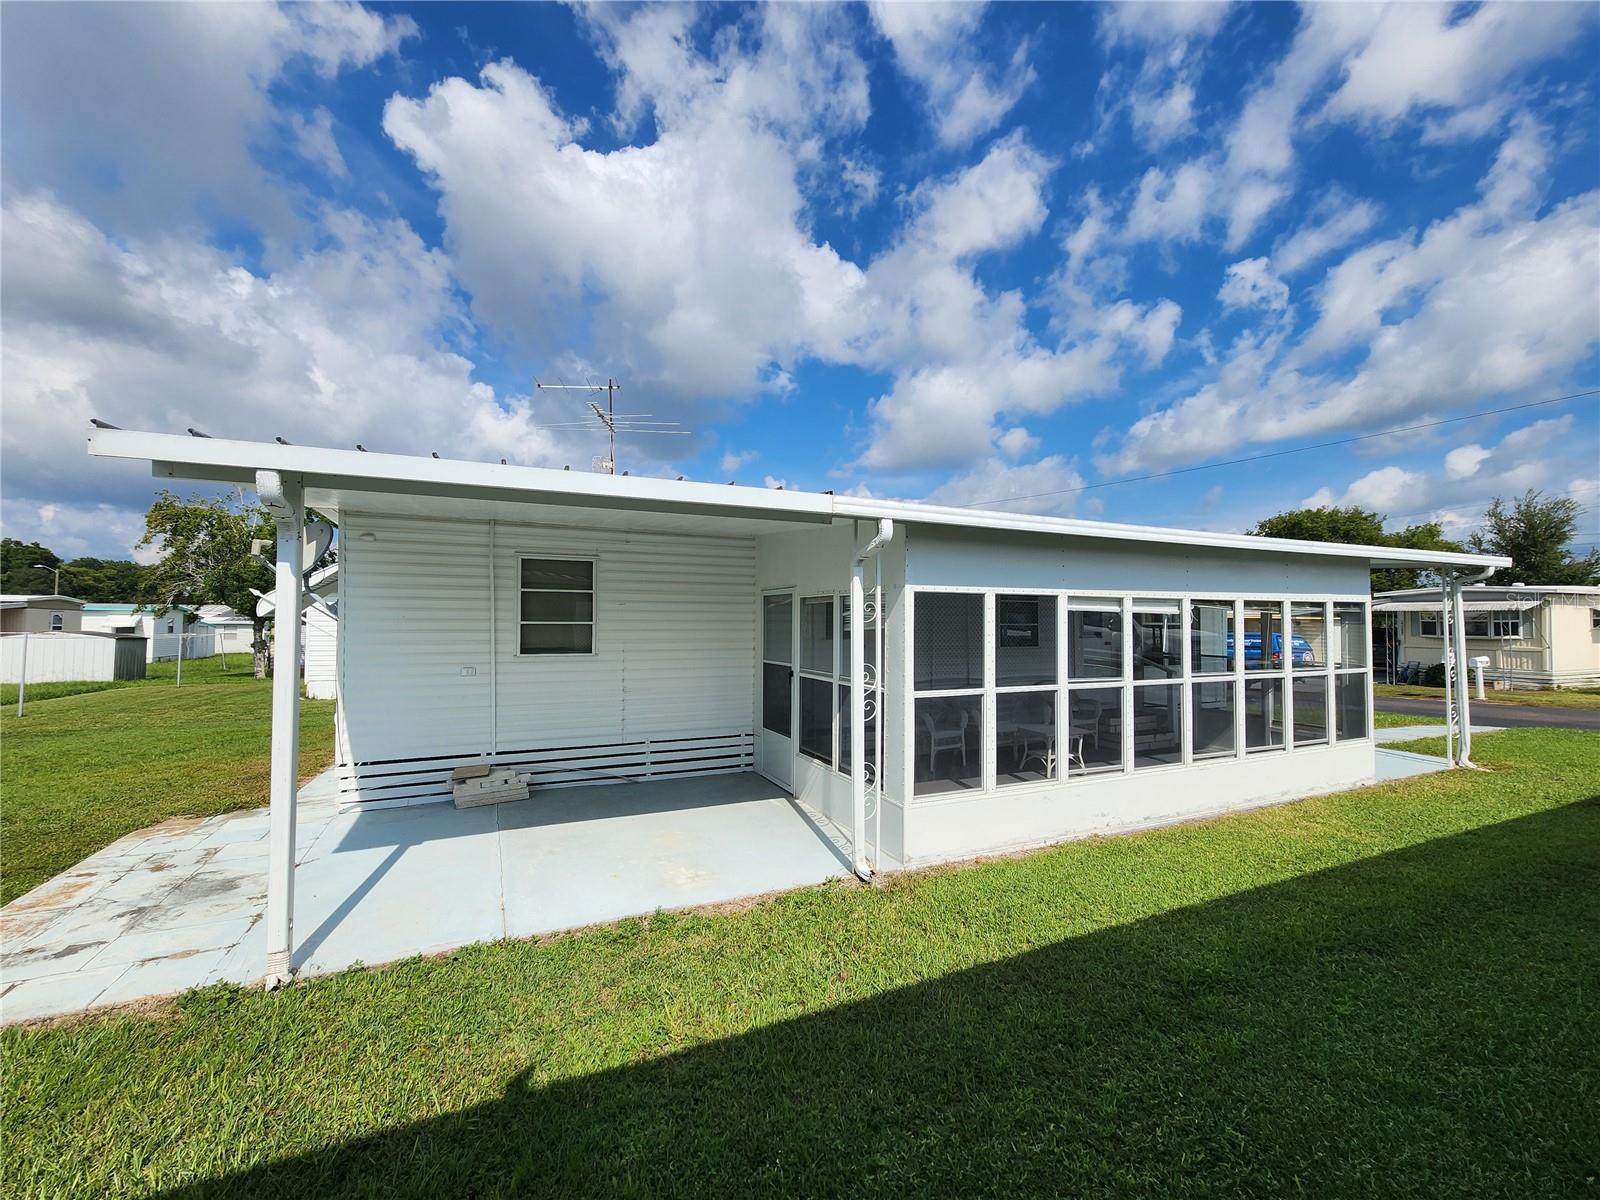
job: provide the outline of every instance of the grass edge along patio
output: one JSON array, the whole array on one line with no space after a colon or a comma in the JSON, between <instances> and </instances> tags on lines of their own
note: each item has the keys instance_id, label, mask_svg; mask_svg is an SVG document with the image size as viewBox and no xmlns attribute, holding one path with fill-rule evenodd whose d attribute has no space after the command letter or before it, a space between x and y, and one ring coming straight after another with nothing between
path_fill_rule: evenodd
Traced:
<instances>
[{"instance_id":1,"label":"grass edge along patio","mask_svg":"<svg viewBox=\"0 0 1600 1200\"><path fill-rule=\"evenodd\" d=\"M251 486L277 521L276 611L301 611L307 506L339 524L341 579L334 766L340 806L365 810L446 800L454 767L485 762L524 771L536 787L757 771L836 835L857 875L1203 816L1372 781L1370 568L1419 564L1441 571L1450 597L1507 558L1267 539L829 495L96 428L90 454L149 461L156 477ZM293 672L274 680L265 975L270 986L293 974L297 731L300 696ZM277 661L299 661L300 622L276 622Z\"/></svg>"}]
</instances>

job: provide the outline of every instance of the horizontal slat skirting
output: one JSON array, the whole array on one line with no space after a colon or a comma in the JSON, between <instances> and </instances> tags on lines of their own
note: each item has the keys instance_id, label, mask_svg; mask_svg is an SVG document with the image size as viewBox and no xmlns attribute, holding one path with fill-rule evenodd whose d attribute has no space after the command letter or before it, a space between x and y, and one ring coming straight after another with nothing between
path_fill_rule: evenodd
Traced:
<instances>
[{"instance_id":1,"label":"horizontal slat skirting","mask_svg":"<svg viewBox=\"0 0 1600 1200\"><path fill-rule=\"evenodd\" d=\"M541 788L748 771L754 767L754 732L748 730L725 734L637 741L619 744L543 747L476 755L439 756L419 759L340 765L334 769L340 806L363 808L450 797L450 774L457 766L471 764L511 768L528 775L534 788Z\"/></svg>"}]
</instances>

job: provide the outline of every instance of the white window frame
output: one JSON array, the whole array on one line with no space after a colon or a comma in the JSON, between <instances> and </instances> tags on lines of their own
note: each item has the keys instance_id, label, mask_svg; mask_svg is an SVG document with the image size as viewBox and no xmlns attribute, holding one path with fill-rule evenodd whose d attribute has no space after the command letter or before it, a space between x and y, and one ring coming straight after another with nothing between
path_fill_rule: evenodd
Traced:
<instances>
[{"instance_id":1,"label":"white window frame","mask_svg":"<svg viewBox=\"0 0 1600 1200\"><path fill-rule=\"evenodd\" d=\"M832 592L811 592L796 596L796 620L794 716L794 751L797 756L826 769L837 771L839 743L839 711L838 694L841 648L840 627L841 616L840 595ZM801 703L803 691L800 680L826 681L829 685L830 741L827 760L822 759L802 747L803 721ZM805 608L807 603L831 602L832 607L829 619L831 667L827 672L804 666Z\"/></svg>"},{"instance_id":2,"label":"white window frame","mask_svg":"<svg viewBox=\"0 0 1600 1200\"><path fill-rule=\"evenodd\" d=\"M54 610L50 614L48 627L51 632L64 631L65 617L64 611Z\"/></svg>"},{"instance_id":3,"label":"white window frame","mask_svg":"<svg viewBox=\"0 0 1600 1200\"><path fill-rule=\"evenodd\" d=\"M994 791L992 773L994 666L993 641L994 589L965 587L914 586L907 589L912 594L961 594L982 596L981 632L984 664L979 684L955 689L920 689L916 687L916 656L915 623L917 608L914 598L906 630L907 676L910 686L908 740L905 747L909 784L908 796L913 802L926 803L989 794ZM978 787L918 795L916 789L917 705L923 699L974 699L979 699L980 739L980 782Z\"/></svg>"},{"instance_id":4,"label":"white window frame","mask_svg":"<svg viewBox=\"0 0 1600 1200\"><path fill-rule=\"evenodd\" d=\"M1064 599L1053 592L1043 590L997 589L986 597L985 607L987 642L985 653L985 702L986 742L993 742L995 752L985 761L986 786L991 789L1004 789L1060 782L1064 777L1064 759L1060 752L1061 740L1059 734L1063 699L1066 691L1064 671ZM998 708L1000 695L1041 694L1049 696L1056 723L1056 775L1046 780L1000 782L998 757ZM1041 684L999 685L998 678L999 608L1002 600L1054 600L1055 647L1054 683ZM1041 617L1036 622L1035 648L1042 639L1044 624Z\"/></svg>"},{"instance_id":5,"label":"white window frame","mask_svg":"<svg viewBox=\"0 0 1600 1200\"><path fill-rule=\"evenodd\" d=\"M597 557L558 552L541 552L531 550L516 552L516 608L515 613L516 657L537 660L594 658L600 653L599 609L599 561ZM558 592L566 594L584 594L582 589L525 588L522 584L522 563L527 560L556 562L587 563L591 565L591 586L587 593L591 598L591 619L587 621L523 621L521 614L521 600L524 592ZM555 624L588 625L591 629L591 644L589 651L525 651L522 647L521 630L524 624L544 625Z\"/></svg>"},{"instance_id":6,"label":"white window frame","mask_svg":"<svg viewBox=\"0 0 1600 1200\"><path fill-rule=\"evenodd\" d=\"M1181 593L1078 588L981 587L908 584L905 676L911 719L902 728L908 802L917 805L960 803L990 797L1090 786L1106 779L1211 767L1256 756L1320 752L1348 742L1373 742L1374 730L1371 641L1373 614L1369 596L1359 594L1231 592L1220 590ZM1054 779L996 786L995 696L1001 692L1050 689L996 687L995 626L997 596L1055 596L1058 656L1056 717L1059 737L1072 691L1089 688L1121 687L1123 756L1121 768L1075 773L1060 767ZM919 690L914 687L915 626L919 593L964 594L984 596L985 667L982 688ZM984 721L982 787L918 795L915 788L916 702L923 699L981 696ZM1332 639L1334 605L1351 605L1361 610L1367 648L1364 666L1335 666L1331 642L1321 663L1296 671L1293 666L1292 606L1297 603L1321 604L1327 639ZM1179 685L1182 702L1181 760L1176 763L1134 767L1132 714L1135 688L1141 686ZM1122 672L1120 678L1068 680L1070 612L1084 610L1088 600L1098 612L1114 605L1123 619ZM1181 674L1167 679L1133 680L1132 615L1139 600L1179 604ZM1235 752L1198 759L1193 757L1193 685L1197 682L1232 682L1235 726ZM1235 654L1229 671L1199 673L1193 670L1190 619L1193 603L1231 604ZM1246 682L1257 679L1278 681L1282 689L1284 736L1281 746L1246 748ZM1295 746L1293 731L1293 683L1296 675L1322 677L1327 691L1327 730L1326 737ZM1277 669L1270 665L1270 645L1263 644L1264 668L1246 672L1244 611L1247 605L1275 607L1287 651ZM1365 676L1366 732L1358 737L1339 737L1337 725L1337 683L1339 676Z\"/></svg>"}]
</instances>

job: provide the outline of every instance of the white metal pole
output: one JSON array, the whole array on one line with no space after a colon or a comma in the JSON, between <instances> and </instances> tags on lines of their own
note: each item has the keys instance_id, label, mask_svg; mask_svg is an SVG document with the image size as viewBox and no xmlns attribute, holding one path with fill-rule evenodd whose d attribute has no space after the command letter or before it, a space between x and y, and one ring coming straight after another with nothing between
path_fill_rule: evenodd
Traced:
<instances>
[{"instance_id":1,"label":"white metal pole","mask_svg":"<svg viewBox=\"0 0 1600 1200\"><path fill-rule=\"evenodd\" d=\"M872 847L872 869L876 874L881 864L882 818L886 796L883 748L884 730L887 718L883 632L886 616L883 603L882 568L882 553L875 558L875 578L873 611L874 667L873 675L875 712L872 762L874 766L874 783L875 796Z\"/></svg>"},{"instance_id":2,"label":"white metal pole","mask_svg":"<svg viewBox=\"0 0 1600 1200\"><path fill-rule=\"evenodd\" d=\"M270 988L289 982L293 973L293 917L298 759L301 580L304 551L304 525L300 487L281 479L275 471L257 474L257 490L276 523L274 622L273 716L271 731L271 791L266 929L267 941L266 985Z\"/></svg>"},{"instance_id":3,"label":"white metal pole","mask_svg":"<svg viewBox=\"0 0 1600 1200\"><path fill-rule=\"evenodd\" d=\"M27 664L27 656L29 641L29 634L23 633L22 639L21 661L20 666L18 703L17 714L20 718L24 714Z\"/></svg>"},{"instance_id":4,"label":"white metal pole","mask_svg":"<svg viewBox=\"0 0 1600 1200\"><path fill-rule=\"evenodd\" d=\"M181 688L181 680L184 644L185 639L183 618L180 611L178 623L176 674L176 681L175 686Z\"/></svg>"},{"instance_id":5,"label":"white metal pole","mask_svg":"<svg viewBox=\"0 0 1600 1200\"><path fill-rule=\"evenodd\" d=\"M1441 612L1440 616L1441 656L1444 667L1444 691L1446 724L1447 758L1453 764L1456 760L1456 714L1453 699L1454 694L1452 672L1453 640L1450 624L1452 612L1451 595L1453 587L1453 576L1446 574L1441 581Z\"/></svg>"},{"instance_id":6,"label":"white metal pole","mask_svg":"<svg viewBox=\"0 0 1600 1200\"><path fill-rule=\"evenodd\" d=\"M851 631L849 672L851 701L849 717L850 723L852 808L852 858L854 871L865 879L870 873L870 864L865 850L866 828L866 783L865 708L866 700L865 659L864 584L865 564L859 556L852 561L850 584L850 616L853 627Z\"/></svg>"},{"instance_id":7,"label":"white metal pole","mask_svg":"<svg viewBox=\"0 0 1600 1200\"><path fill-rule=\"evenodd\" d=\"M1458 764L1471 767L1470 690L1465 642L1464 597L1462 586L1458 580L1452 590L1452 647L1455 666L1452 682L1456 692L1456 709L1460 726Z\"/></svg>"}]
</instances>

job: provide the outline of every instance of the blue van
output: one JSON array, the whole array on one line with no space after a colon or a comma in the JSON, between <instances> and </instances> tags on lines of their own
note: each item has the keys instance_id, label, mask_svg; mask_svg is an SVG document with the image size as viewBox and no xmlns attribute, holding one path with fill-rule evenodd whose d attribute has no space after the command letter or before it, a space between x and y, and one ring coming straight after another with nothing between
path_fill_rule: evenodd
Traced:
<instances>
[{"instance_id":1,"label":"blue van","mask_svg":"<svg viewBox=\"0 0 1600 1200\"><path fill-rule=\"evenodd\" d=\"M1291 641L1294 666L1316 666L1313 647L1304 637L1292 634ZM1262 656L1260 633L1245 632L1244 641L1246 663L1259 662ZM1282 633L1271 634L1272 656L1272 665L1281 667L1283 650ZM1231 660L1233 656L1234 639L1231 632L1227 637L1227 656Z\"/></svg>"}]
</instances>

